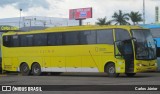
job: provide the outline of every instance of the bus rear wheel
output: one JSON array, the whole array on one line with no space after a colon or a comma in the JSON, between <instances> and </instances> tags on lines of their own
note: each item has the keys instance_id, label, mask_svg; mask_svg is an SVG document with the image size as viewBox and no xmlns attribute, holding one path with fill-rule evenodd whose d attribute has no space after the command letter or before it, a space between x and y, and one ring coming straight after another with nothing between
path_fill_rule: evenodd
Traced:
<instances>
[{"instance_id":1,"label":"bus rear wheel","mask_svg":"<svg viewBox=\"0 0 160 94\"><path fill-rule=\"evenodd\" d=\"M21 74L24 76L28 76L30 72L28 64L24 63L22 65L21 63L20 70Z\"/></svg>"},{"instance_id":2,"label":"bus rear wheel","mask_svg":"<svg viewBox=\"0 0 160 94\"><path fill-rule=\"evenodd\" d=\"M41 75L41 67L38 63L34 63L32 66L32 70L31 71L34 76L38 76Z\"/></svg>"},{"instance_id":3,"label":"bus rear wheel","mask_svg":"<svg viewBox=\"0 0 160 94\"><path fill-rule=\"evenodd\" d=\"M129 77L132 77L136 75L136 73L127 73L125 74Z\"/></svg>"},{"instance_id":4,"label":"bus rear wheel","mask_svg":"<svg viewBox=\"0 0 160 94\"><path fill-rule=\"evenodd\" d=\"M116 73L115 65L112 63L111 63L107 64L107 66L105 67L105 71L108 75L110 77L118 77L119 75L119 73Z\"/></svg>"}]
</instances>

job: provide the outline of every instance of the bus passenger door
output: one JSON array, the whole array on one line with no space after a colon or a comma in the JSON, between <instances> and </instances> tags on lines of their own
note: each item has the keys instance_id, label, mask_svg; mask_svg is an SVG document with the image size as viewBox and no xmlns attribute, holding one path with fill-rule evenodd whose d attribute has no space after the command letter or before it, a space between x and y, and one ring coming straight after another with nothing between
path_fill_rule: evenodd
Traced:
<instances>
[{"instance_id":1,"label":"bus passenger door","mask_svg":"<svg viewBox=\"0 0 160 94\"><path fill-rule=\"evenodd\" d=\"M128 31L124 29L115 29L115 49L116 47L115 51L119 50L117 51L120 52L121 59L122 57L125 61L125 73L133 73L134 71L134 56L133 49L132 40ZM117 53L115 52L116 57L117 57Z\"/></svg>"},{"instance_id":2,"label":"bus passenger door","mask_svg":"<svg viewBox=\"0 0 160 94\"><path fill-rule=\"evenodd\" d=\"M134 66L134 56L133 51L132 44L131 40L127 40L123 41L115 42L115 55L118 60L118 57L120 57L124 59L125 61L125 71L126 73L133 72L134 68L133 70Z\"/></svg>"},{"instance_id":3,"label":"bus passenger door","mask_svg":"<svg viewBox=\"0 0 160 94\"><path fill-rule=\"evenodd\" d=\"M130 40L127 40L123 41L123 58L124 56L126 66L125 67L126 73L130 73L131 71L131 74L134 70L134 60L133 47L132 49L133 45L132 47L132 41Z\"/></svg>"}]
</instances>

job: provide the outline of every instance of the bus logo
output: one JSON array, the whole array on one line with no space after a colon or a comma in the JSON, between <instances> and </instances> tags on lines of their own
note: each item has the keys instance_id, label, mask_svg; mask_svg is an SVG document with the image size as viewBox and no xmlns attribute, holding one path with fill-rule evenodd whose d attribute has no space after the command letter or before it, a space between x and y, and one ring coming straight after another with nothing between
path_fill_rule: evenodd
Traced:
<instances>
[{"instance_id":1,"label":"bus logo","mask_svg":"<svg viewBox=\"0 0 160 94\"><path fill-rule=\"evenodd\" d=\"M2 86L2 91L11 91L11 86Z\"/></svg>"}]
</instances>

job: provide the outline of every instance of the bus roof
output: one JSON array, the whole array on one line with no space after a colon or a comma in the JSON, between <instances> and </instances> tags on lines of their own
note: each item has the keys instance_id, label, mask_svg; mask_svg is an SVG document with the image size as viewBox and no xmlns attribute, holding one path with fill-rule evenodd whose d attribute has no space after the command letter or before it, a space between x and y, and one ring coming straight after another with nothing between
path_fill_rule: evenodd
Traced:
<instances>
[{"instance_id":1,"label":"bus roof","mask_svg":"<svg viewBox=\"0 0 160 94\"><path fill-rule=\"evenodd\" d=\"M88 25L84 26L75 26L61 27L55 27L44 29L47 31L60 31L58 30L63 31L67 31L65 30L69 31L67 30L71 31L76 30L91 30L102 29L115 28L126 28L124 29L133 28L141 28L138 26L128 26L130 25L127 26L123 25L125 26L120 25L122 26L116 25L104 25L100 26L96 25Z\"/></svg>"},{"instance_id":2,"label":"bus roof","mask_svg":"<svg viewBox=\"0 0 160 94\"><path fill-rule=\"evenodd\" d=\"M50 32L62 32L65 31L63 32L68 31L77 31L86 30L90 30L105 29L115 28L119 28L128 29L126 30L130 29L134 29L143 28L139 26L122 25L105 25L101 26L95 25L91 25L89 26L74 26L60 27L53 27L42 30L36 30L28 32L10 32L2 34L5 35L20 34L24 34L39 33L43 33L47 32L45 33Z\"/></svg>"}]
</instances>

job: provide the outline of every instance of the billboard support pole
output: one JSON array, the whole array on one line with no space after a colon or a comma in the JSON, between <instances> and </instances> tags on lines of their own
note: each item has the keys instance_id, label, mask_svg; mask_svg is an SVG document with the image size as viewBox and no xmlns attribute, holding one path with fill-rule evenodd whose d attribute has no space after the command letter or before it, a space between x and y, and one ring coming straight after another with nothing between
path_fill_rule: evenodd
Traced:
<instances>
[{"instance_id":1,"label":"billboard support pole","mask_svg":"<svg viewBox=\"0 0 160 94\"><path fill-rule=\"evenodd\" d=\"M79 26L82 26L82 19L79 19Z\"/></svg>"}]
</instances>

